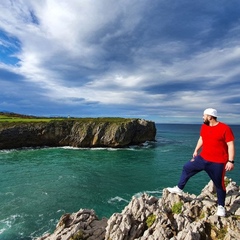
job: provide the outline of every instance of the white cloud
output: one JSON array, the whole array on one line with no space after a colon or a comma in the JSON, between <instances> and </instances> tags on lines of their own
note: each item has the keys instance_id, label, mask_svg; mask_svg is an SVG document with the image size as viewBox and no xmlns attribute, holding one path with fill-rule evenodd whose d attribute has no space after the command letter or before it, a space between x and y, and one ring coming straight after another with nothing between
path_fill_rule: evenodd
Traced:
<instances>
[{"instance_id":1,"label":"white cloud","mask_svg":"<svg viewBox=\"0 0 240 240\"><path fill-rule=\"evenodd\" d=\"M206 20L188 24L192 29L197 28L194 36L186 32L188 25L181 29L187 33L178 32L175 25L183 27L176 22L173 12L164 12L162 11L174 10L161 2L155 2L151 6L147 1L131 0L121 0L117 1L107 0L98 1L92 0L44 0L40 1L30 0L18 0L14 1L1 1L0 29L6 34L19 40L21 47L17 52L14 44L3 38L0 39L0 46L14 48L13 55L18 57L19 63L14 66L1 65L2 70L7 67L7 71L23 76L20 82L30 86L42 96L55 103L61 101L69 105L78 105L77 99L82 102L94 102L102 104L130 105L138 107L146 107L146 111L159 108L185 109L189 111L196 109L200 110L204 106L211 104L218 107L227 106L229 95L224 93L221 87L230 82L234 82L240 73L239 66L239 52L238 39L234 38L234 34L239 35L239 29L236 24L231 27L222 40L207 43L206 38L212 34L214 20L211 15L207 17L199 15L199 19ZM195 81L202 81L202 88L194 89L185 86L198 86ZM234 88L231 92L231 97L238 97L238 91ZM164 87L171 84L171 91L164 92ZM174 89L174 84L183 83L178 89ZM234 103L235 107L232 111L239 109L238 103ZM156 86L163 89L157 93ZM160 9L155 9L156 5Z\"/></svg>"}]
</instances>

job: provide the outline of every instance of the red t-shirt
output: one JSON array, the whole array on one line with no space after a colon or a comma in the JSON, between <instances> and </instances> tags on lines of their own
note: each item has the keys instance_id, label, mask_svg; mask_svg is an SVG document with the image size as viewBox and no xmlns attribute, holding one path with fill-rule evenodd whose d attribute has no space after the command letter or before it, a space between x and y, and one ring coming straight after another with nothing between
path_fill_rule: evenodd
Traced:
<instances>
[{"instance_id":1,"label":"red t-shirt","mask_svg":"<svg viewBox=\"0 0 240 240\"><path fill-rule=\"evenodd\" d=\"M223 123L219 122L216 126L209 126L205 124L202 125L200 132L200 136L201 136L203 141L202 150L200 154L200 156L204 159L208 161L220 163L226 163L228 160L228 149L227 142L233 141L234 140L234 136L232 131L230 127L227 125Z\"/></svg>"}]
</instances>

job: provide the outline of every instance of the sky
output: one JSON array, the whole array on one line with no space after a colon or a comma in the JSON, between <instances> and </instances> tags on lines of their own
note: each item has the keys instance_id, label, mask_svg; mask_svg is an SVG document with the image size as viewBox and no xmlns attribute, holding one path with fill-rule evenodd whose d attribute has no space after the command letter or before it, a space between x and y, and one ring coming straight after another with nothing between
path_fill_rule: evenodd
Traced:
<instances>
[{"instance_id":1,"label":"sky","mask_svg":"<svg viewBox=\"0 0 240 240\"><path fill-rule=\"evenodd\" d=\"M24 0L0 0L0 111L5 111L40 116L109 117L142 118L160 123L202 123L202 116L204 109L209 107L218 109L219 120L231 124L239 124L240 110L240 0L234 0L135 0Z\"/></svg>"}]
</instances>

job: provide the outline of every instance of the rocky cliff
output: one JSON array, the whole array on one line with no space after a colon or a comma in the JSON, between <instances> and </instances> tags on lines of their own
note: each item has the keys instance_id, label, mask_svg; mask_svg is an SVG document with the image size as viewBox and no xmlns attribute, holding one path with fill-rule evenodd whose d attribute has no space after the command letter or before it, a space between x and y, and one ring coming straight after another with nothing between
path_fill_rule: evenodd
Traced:
<instances>
[{"instance_id":1,"label":"rocky cliff","mask_svg":"<svg viewBox=\"0 0 240 240\"><path fill-rule=\"evenodd\" d=\"M165 188L161 199L144 194L138 198L134 197L121 213L115 213L108 219L98 219L93 210L82 209L75 213L71 214L66 214L62 216L53 234L46 234L36 240L123 240L200 240L235 240L240 239L240 189L235 182L226 179L227 185L227 194L226 203L227 217L219 217L215 215L217 205L216 202L216 194L215 189L211 181L202 191L199 196L192 195L185 193L181 196L169 193Z\"/></svg>"},{"instance_id":2,"label":"rocky cliff","mask_svg":"<svg viewBox=\"0 0 240 240\"><path fill-rule=\"evenodd\" d=\"M91 120L92 121L80 120L55 120L48 122L15 123L10 126L0 126L0 149L7 149L27 147L36 147L49 146L53 147L58 146L87 147L123 147L136 144L140 144L149 141L155 141L156 129L154 122L148 121L141 119L118 119L118 121L96 120L97 121Z\"/></svg>"}]
</instances>

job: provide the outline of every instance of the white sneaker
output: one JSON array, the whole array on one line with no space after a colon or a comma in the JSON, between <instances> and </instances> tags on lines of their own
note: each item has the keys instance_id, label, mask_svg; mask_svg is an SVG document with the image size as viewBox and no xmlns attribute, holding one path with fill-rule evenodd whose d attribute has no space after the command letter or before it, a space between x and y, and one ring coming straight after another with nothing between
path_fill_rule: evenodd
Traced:
<instances>
[{"instance_id":1,"label":"white sneaker","mask_svg":"<svg viewBox=\"0 0 240 240\"><path fill-rule=\"evenodd\" d=\"M183 191L184 190L181 190L178 186L174 186L176 187L170 188L170 187L166 189L171 193L175 193L179 195L182 195Z\"/></svg>"},{"instance_id":2,"label":"white sneaker","mask_svg":"<svg viewBox=\"0 0 240 240\"><path fill-rule=\"evenodd\" d=\"M225 217L226 214L225 209L223 206L219 205L217 211L216 215L218 216Z\"/></svg>"}]
</instances>

